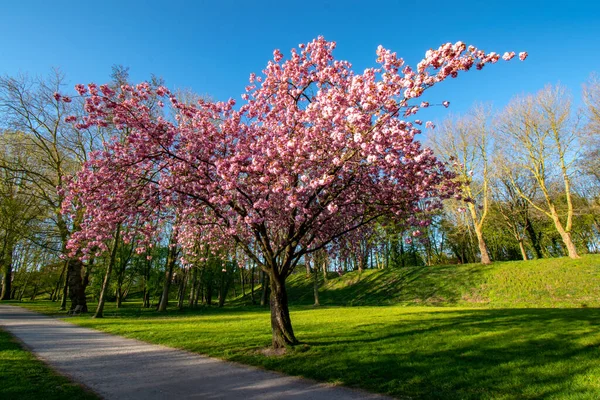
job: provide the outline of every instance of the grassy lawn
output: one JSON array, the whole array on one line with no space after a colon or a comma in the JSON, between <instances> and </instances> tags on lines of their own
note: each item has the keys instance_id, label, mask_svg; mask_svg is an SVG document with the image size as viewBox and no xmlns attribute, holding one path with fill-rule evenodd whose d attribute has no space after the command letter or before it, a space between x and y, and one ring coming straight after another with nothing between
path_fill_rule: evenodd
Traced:
<instances>
[{"instance_id":1,"label":"grassy lawn","mask_svg":"<svg viewBox=\"0 0 600 400\"><path fill-rule=\"evenodd\" d=\"M270 344L269 315L267 310L248 307L175 311L159 316L155 312L140 309L138 304L131 303L119 310L108 307L105 319L95 320L87 316L68 317L70 322L112 333L170 346L323 381L361 388L394 396L421 399L524 399L544 398L565 399L598 399L600 395L600 308L574 308L566 309L532 308L499 309L384 306L380 307L330 307L315 309L304 306L292 306L292 318L297 336L304 344L282 356L267 357L259 351ZM48 313L56 313L56 304L39 302L23 305Z\"/></svg>"},{"instance_id":2,"label":"grassy lawn","mask_svg":"<svg viewBox=\"0 0 600 400\"><path fill-rule=\"evenodd\" d=\"M50 400L73 399L98 400L97 396L70 381L66 378L55 373L47 366L36 358L29 352L23 349L20 344L7 333L0 330L0 399L13 400Z\"/></svg>"},{"instance_id":3,"label":"grassy lawn","mask_svg":"<svg viewBox=\"0 0 600 400\"><path fill-rule=\"evenodd\" d=\"M290 277L289 288L292 320L297 337L304 343L281 356L267 356L261 351L271 344L269 311L256 306L247 306L248 296L229 301L230 306L221 309L209 307L158 314L153 310L142 309L140 303L128 302L118 311L112 303L107 305L104 319L94 320L89 315L68 317L70 322L112 333L327 382L361 388L402 398L423 399L600 399L600 255L586 255L579 260L553 259L498 263L488 266L477 264L454 266L415 267L392 270L370 270L333 276L320 288L322 308L312 308L312 280L302 272ZM61 315L55 302L22 303L22 305L47 314Z\"/></svg>"},{"instance_id":4,"label":"grassy lawn","mask_svg":"<svg viewBox=\"0 0 600 400\"><path fill-rule=\"evenodd\" d=\"M600 255L586 255L577 260L562 258L505 262L497 262L490 265L475 264L410 267L400 269L366 270L362 273L354 272L347 273L340 277L336 274L321 288L320 303L331 305L388 305L392 304L507 308L524 307L600 307ZM295 274L289 279L288 288L289 297L295 304L313 304L313 282L303 274Z\"/></svg>"}]
</instances>

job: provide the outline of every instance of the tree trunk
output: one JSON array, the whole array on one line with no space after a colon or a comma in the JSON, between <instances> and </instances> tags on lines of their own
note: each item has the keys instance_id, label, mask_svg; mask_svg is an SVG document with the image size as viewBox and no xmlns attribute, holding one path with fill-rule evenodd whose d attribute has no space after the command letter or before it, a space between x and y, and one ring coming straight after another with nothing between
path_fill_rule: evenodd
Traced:
<instances>
[{"instance_id":1,"label":"tree trunk","mask_svg":"<svg viewBox=\"0 0 600 400\"><path fill-rule=\"evenodd\" d=\"M21 289L19 297L18 295L18 300L21 301L24 296L24 295L32 274L31 270L27 275L27 277L22 288ZM34 284L34 296L33 294L31 301L35 300L35 297L37 293L38 281Z\"/></svg>"},{"instance_id":2,"label":"tree trunk","mask_svg":"<svg viewBox=\"0 0 600 400\"><path fill-rule=\"evenodd\" d=\"M2 287L2 291L0 296L0 300L10 300L12 291L13 256L14 246L12 239L7 239L7 243L4 252L3 258L0 262L2 265L3 278Z\"/></svg>"},{"instance_id":3,"label":"tree trunk","mask_svg":"<svg viewBox=\"0 0 600 400\"><path fill-rule=\"evenodd\" d=\"M240 275L242 294L242 298L245 297L245 268L240 267Z\"/></svg>"},{"instance_id":4,"label":"tree trunk","mask_svg":"<svg viewBox=\"0 0 600 400\"><path fill-rule=\"evenodd\" d=\"M166 311L168 305L169 293L170 286L173 274L173 270L175 265L177 256L176 252L176 248L173 242L173 238L172 238L168 253L166 270L165 275L165 281L163 287L163 291L158 309L157 311L162 312Z\"/></svg>"},{"instance_id":5,"label":"tree trunk","mask_svg":"<svg viewBox=\"0 0 600 400\"><path fill-rule=\"evenodd\" d=\"M32 296L30 298L31 301L35 301L37 295L38 289L38 285L37 282L34 286ZM24 293L24 290L23 291Z\"/></svg>"},{"instance_id":6,"label":"tree trunk","mask_svg":"<svg viewBox=\"0 0 600 400\"><path fill-rule=\"evenodd\" d=\"M531 242L535 253L535 257L538 259L544 258L543 257L542 251L540 243L540 238L536 232L529 218L530 217L526 217L525 224L525 228Z\"/></svg>"},{"instance_id":7,"label":"tree trunk","mask_svg":"<svg viewBox=\"0 0 600 400\"><path fill-rule=\"evenodd\" d=\"M313 266L313 284L314 302L314 306L320 306L319 297L319 277L318 264L316 261Z\"/></svg>"},{"instance_id":8,"label":"tree trunk","mask_svg":"<svg viewBox=\"0 0 600 400\"><path fill-rule=\"evenodd\" d=\"M71 305L70 309L73 310L78 306L80 306L80 312L83 313L87 312L87 305L85 291L83 284L82 274L83 264L79 259L70 259L68 263L67 272L67 277L69 288L69 297L71 301Z\"/></svg>"},{"instance_id":9,"label":"tree trunk","mask_svg":"<svg viewBox=\"0 0 600 400\"><path fill-rule=\"evenodd\" d=\"M272 336L272 345L274 349L284 348L289 345L299 344L294 335L289 313L287 293L285 286L285 280L271 271L269 280L271 289L270 301Z\"/></svg>"},{"instance_id":10,"label":"tree trunk","mask_svg":"<svg viewBox=\"0 0 600 400\"><path fill-rule=\"evenodd\" d=\"M187 271L185 271L182 278L179 286L178 299L178 309L181 310L183 309L184 300L185 296L186 283L187 279Z\"/></svg>"},{"instance_id":11,"label":"tree trunk","mask_svg":"<svg viewBox=\"0 0 600 400\"><path fill-rule=\"evenodd\" d=\"M478 243L478 245L480 253L481 264L487 265L491 264L491 262L486 244L484 240L482 231L480 226L475 225L475 231Z\"/></svg>"},{"instance_id":12,"label":"tree trunk","mask_svg":"<svg viewBox=\"0 0 600 400\"><path fill-rule=\"evenodd\" d=\"M255 266L253 262L252 265L250 272L251 290L251 302L254 306L255 302L255 295L254 293L255 289L255 281L254 283L255 275Z\"/></svg>"},{"instance_id":13,"label":"tree trunk","mask_svg":"<svg viewBox=\"0 0 600 400\"><path fill-rule=\"evenodd\" d=\"M103 312L107 290L109 284L112 266L110 262L107 268L103 282L96 311L93 318L103 318Z\"/></svg>"},{"instance_id":14,"label":"tree trunk","mask_svg":"<svg viewBox=\"0 0 600 400\"><path fill-rule=\"evenodd\" d=\"M265 306L267 302L267 299L269 291L269 280L267 279L267 275L263 270L262 272L262 292L260 304L261 306Z\"/></svg>"},{"instance_id":15,"label":"tree trunk","mask_svg":"<svg viewBox=\"0 0 600 400\"><path fill-rule=\"evenodd\" d=\"M146 258L146 263L144 273L144 280L143 285L144 283L143 292L143 308L150 308L150 286L149 288L151 261L147 259Z\"/></svg>"},{"instance_id":16,"label":"tree trunk","mask_svg":"<svg viewBox=\"0 0 600 400\"><path fill-rule=\"evenodd\" d=\"M62 294L60 310L64 311L66 310L66 306L69 287L68 282L67 272L69 263L68 259L66 262L65 260L65 274L63 283L63 287Z\"/></svg>"},{"instance_id":17,"label":"tree trunk","mask_svg":"<svg viewBox=\"0 0 600 400\"><path fill-rule=\"evenodd\" d=\"M551 211L553 221L557 230L560 235L563 242L567 250L569 258L576 259L581 258L578 254L575 246L572 240L571 233L565 230L559 218L557 213L553 207Z\"/></svg>"},{"instance_id":18,"label":"tree trunk","mask_svg":"<svg viewBox=\"0 0 600 400\"><path fill-rule=\"evenodd\" d=\"M3 273L2 291L1 293L0 300L10 300L11 291L12 287L12 263L5 262L2 267Z\"/></svg>"},{"instance_id":19,"label":"tree trunk","mask_svg":"<svg viewBox=\"0 0 600 400\"><path fill-rule=\"evenodd\" d=\"M190 291L188 303L190 308L195 306L194 305L194 300L196 296L197 286L197 277L198 279L197 272L197 267L193 266L192 269L192 275Z\"/></svg>"},{"instance_id":20,"label":"tree trunk","mask_svg":"<svg viewBox=\"0 0 600 400\"><path fill-rule=\"evenodd\" d=\"M207 279L207 280L204 287L203 296L204 300L204 304L208 305L212 305L213 285L213 283L212 276L209 275L209 279Z\"/></svg>"},{"instance_id":21,"label":"tree trunk","mask_svg":"<svg viewBox=\"0 0 600 400\"><path fill-rule=\"evenodd\" d=\"M203 289L204 291L202 280L200 279L198 279L197 285L195 293L194 302L194 307L198 307L199 300L203 295Z\"/></svg>"},{"instance_id":22,"label":"tree trunk","mask_svg":"<svg viewBox=\"0 0 600 400\"><path fill-rule=\"evenodd\" d=\"M61 285L64 281L64 277L66 272L67 263L66 260L63 264L63 268L61 269L61 273L59 278L57 282L56 283L55 289L52 296L51 295L51 300L54 301L58 300Z\"/></svg>"},{"instance_id":23,"label":"tree trunk","mask_svg":"<svg viewBox=\"0 0 600 400\"><path fill-rule=\"evenodd\" d=\"M120 225L118 225L116 230L115 237L108 264L99 298L99 300L95 314L93 318L103 318L103 309L104 309L106 293L107 293L112 271L115 263L118 244L119 240L120 232Z\"/></svg>"},{"instance_id":24,"label":"tree trunk","mask_svg":"<svg viewBox=\"0 0 600 400\"><path fill-rule=\"evenodd\" d=\"M526 250L524 245L524 241L523 238L521 238L518 240L521 253L523 260L528 260L528 258Z\"/></svg>"},{"instance_id":25,"label":"tree trunk","mask_svg":"<svg viewBox=\"0 0 600 400\"><path fill-rule=\"evenodd\" d=\"M222 272L221 280L221 284L219 292L218 307L223 307L225 302L228 291L230 287L231 281L231 279L228 272Z\"/></svg>"},{"instance_id":26,"label":"tree trunk","mask_svg":"<svg viewBox=\"0 0 600 400\"><path fill-rule=\"evenodd\" d=\"M83 280L84 291L86 290L89 284L90 278L91 269L92 269L95 259L96 258L92 256L90 260L86 266L85 267L85 274Z\"/></svg>"}]
</instances>

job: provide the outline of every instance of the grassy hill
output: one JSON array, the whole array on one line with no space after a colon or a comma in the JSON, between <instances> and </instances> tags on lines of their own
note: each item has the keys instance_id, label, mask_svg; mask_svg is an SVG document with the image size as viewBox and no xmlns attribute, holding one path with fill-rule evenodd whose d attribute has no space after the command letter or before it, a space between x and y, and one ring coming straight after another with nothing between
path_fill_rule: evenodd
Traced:
<instances>
[{"instance_id":1,"label":"grassy hill","mask_svg":"<svg viewBox=\"0 0 600 400\"><path fill-rule=\"evenodd\" d=\"M578 260L563 258L505 262L500 262L487 266L479 264L440 266L410 267L401 269L369 270L347 273L342 276L331 274L326 284L320 276L320 304L325 305L388 305L393 304L447 306L481 306L497 308L514 307L600 307L600 255L587 255ZM313 278L298 272L288 279L288 294L292 304L304 305L313 304Z\"/></svg>"}]
</instances>

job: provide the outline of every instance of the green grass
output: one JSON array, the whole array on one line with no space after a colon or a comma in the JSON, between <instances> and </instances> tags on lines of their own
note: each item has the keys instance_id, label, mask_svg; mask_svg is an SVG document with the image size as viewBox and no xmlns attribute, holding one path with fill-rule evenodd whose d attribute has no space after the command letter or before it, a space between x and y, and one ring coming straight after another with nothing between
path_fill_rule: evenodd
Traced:
<instances>
[{"instance_id":1,"label":"green grass","mask_svg":"<svg viewBox=\"0 0 600 400\"><path fill-rule=\"evenodd\" d=\"M586 255L577 260L563 258L495 263L488 266L477 264L414 267L346 273L341 277L335 277L322 286L320 293L320 304L339 305L388 305L393 304L416 305L486 307L600 307L600 255ZM292 303L309 305L313 303L312 280L304 274L296 274L289 278L288 291Z\"/></svg>"},{"instance_id":2,"label":"green grass","mask_svg":"<svg viewBox=\"0 0 600 400\"><path fill-rule=\"evenodd\" d=\"M23 349L20 344L7 333L0 330L0 399L13 400L34 400L71 399L94 400L99 399L96 395L71 382L66 378L55 373L47 366L36 358L29 352Z\"/></svg>"},{"instance_id":3,"label":"green grass","mask_svg":"<svg viewBox=\"0 0 600 400\"><path fill-rule=\"evenodd\" d=\"M88 316L68 317L70 322L124 336L178 348L328 382L361 388L394 396L422 399L522 399L545 398L568 399L597 399L600 395L600 309L591 308L577 309L483 309L391 306L383 307L335 307L315 309L297 306L292 308L291 314L296 333L303 344L279 357L267 357L259 351L270 344L269 315L267 310L251 308L188 310L184 312L172 312L164 316L140 310L135 303L117 311L110 306L105 319L95 321ZM35 303L27 306L40 311L51 312L53 305Z\"/></svg>"},{"instance_id":4,"label":"green grass","mask_svg":"<svg viewBox=\"0 0 600 400\"><path fill-rule=\"evenodd\" d=\"M330 304L377 304L369 306L311 308L311 282L302 274L294 276L290 285L291 315L296 335L303 343L281 356L266 356L260 351L270 344L270 324L268 310L245 306L176 311L161 315L141 308L139 303L126 303L124 308L117 310L109 303L104 319L96 320L86 316L67 317L73 323L116 334L327 382L360 388L401 398L424 399L600 399L600 359L599 256L587 256L575 261L565 259L463 266L414 268L403 271L366 271L361 274L350 273L330 281L321 291L321 301ZM22 304L32 309L58 315L56 303L38 302Z\"/></svg>"}]
</instances>

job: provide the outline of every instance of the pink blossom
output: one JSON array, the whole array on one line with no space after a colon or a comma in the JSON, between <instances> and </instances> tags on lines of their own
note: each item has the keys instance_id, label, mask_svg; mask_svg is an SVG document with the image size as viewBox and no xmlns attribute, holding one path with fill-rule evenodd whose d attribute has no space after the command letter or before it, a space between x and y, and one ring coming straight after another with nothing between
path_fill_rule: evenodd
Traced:
<instances>
[{"instance_id":1,"label":"pink blossom","mask_svg":"<svg viewBox=\"0 0 600 400\"><path fill-rule=\"evenodd\" d=\"M147 84L125 85L116 94L94 84L88 84L83 114L76 125L81 128L114 125L127 132L124 137L105 143L105 150L95 153L65 189L64 213L81 219L81 228L68 242L72 257L88 251L106 252L117 226L127 227L144 248L156 240L156 235L169 227L173 229L173 245L182 246L185 259L197 252L199 243L217 254L241 249L264 270L278 269L277 277L286 277L302 257L321 248L337 254L346 243L357 244L379 217L414 226L442 207L442 200L461 195L455 175L415 138L421 120L410 121L425 103L417 99L428 89L479 64L493 63L497 57L460 42L444 44L429 51L414 69L393 52L382 47L377 49L377 66L360 72L353 71L350 62L334 58L335 43L320 37L293 51L285 61L277 49L262 73L246 91L247 97L238 107L232 99L222 102L203 100L193 105L180 103L166 87L154 88ZM165 102L164 118L147 107L148 100L158 97ZM276 265L262 260L278 260Z\"/></svg>"},{"instance_id":2,"label":"pink blossom","mask_svg":"<svg viewBox=\"0 0 600 400\"><path fill-rule=\"evenodd\" d=\"M520 52L519 54L519 58L522 62L523 61L527 58L528 54L527 52Z\"/></svg>"},{"instance_id":3,"label":"pink blossom","mask_svg":"<svg viewBox=\"0 0 600 400\"><path fill-rule=\"evenodd\" d=\"M85 95L87 92L87 88L82 84L77 84L76 86L75 84L75 89L78 93L80 95Z\"/></svg>"},{"instance_id":4,"label":"pink blossom","mask_svg":"<svg viewBox=\"0 0 600 400\"><path fill-rule=\"evenodd\" d=\"M502 60L508 61L515 57L515 52L505 52L502 58L504 59Z\"/></svg>"}]
</instances>

